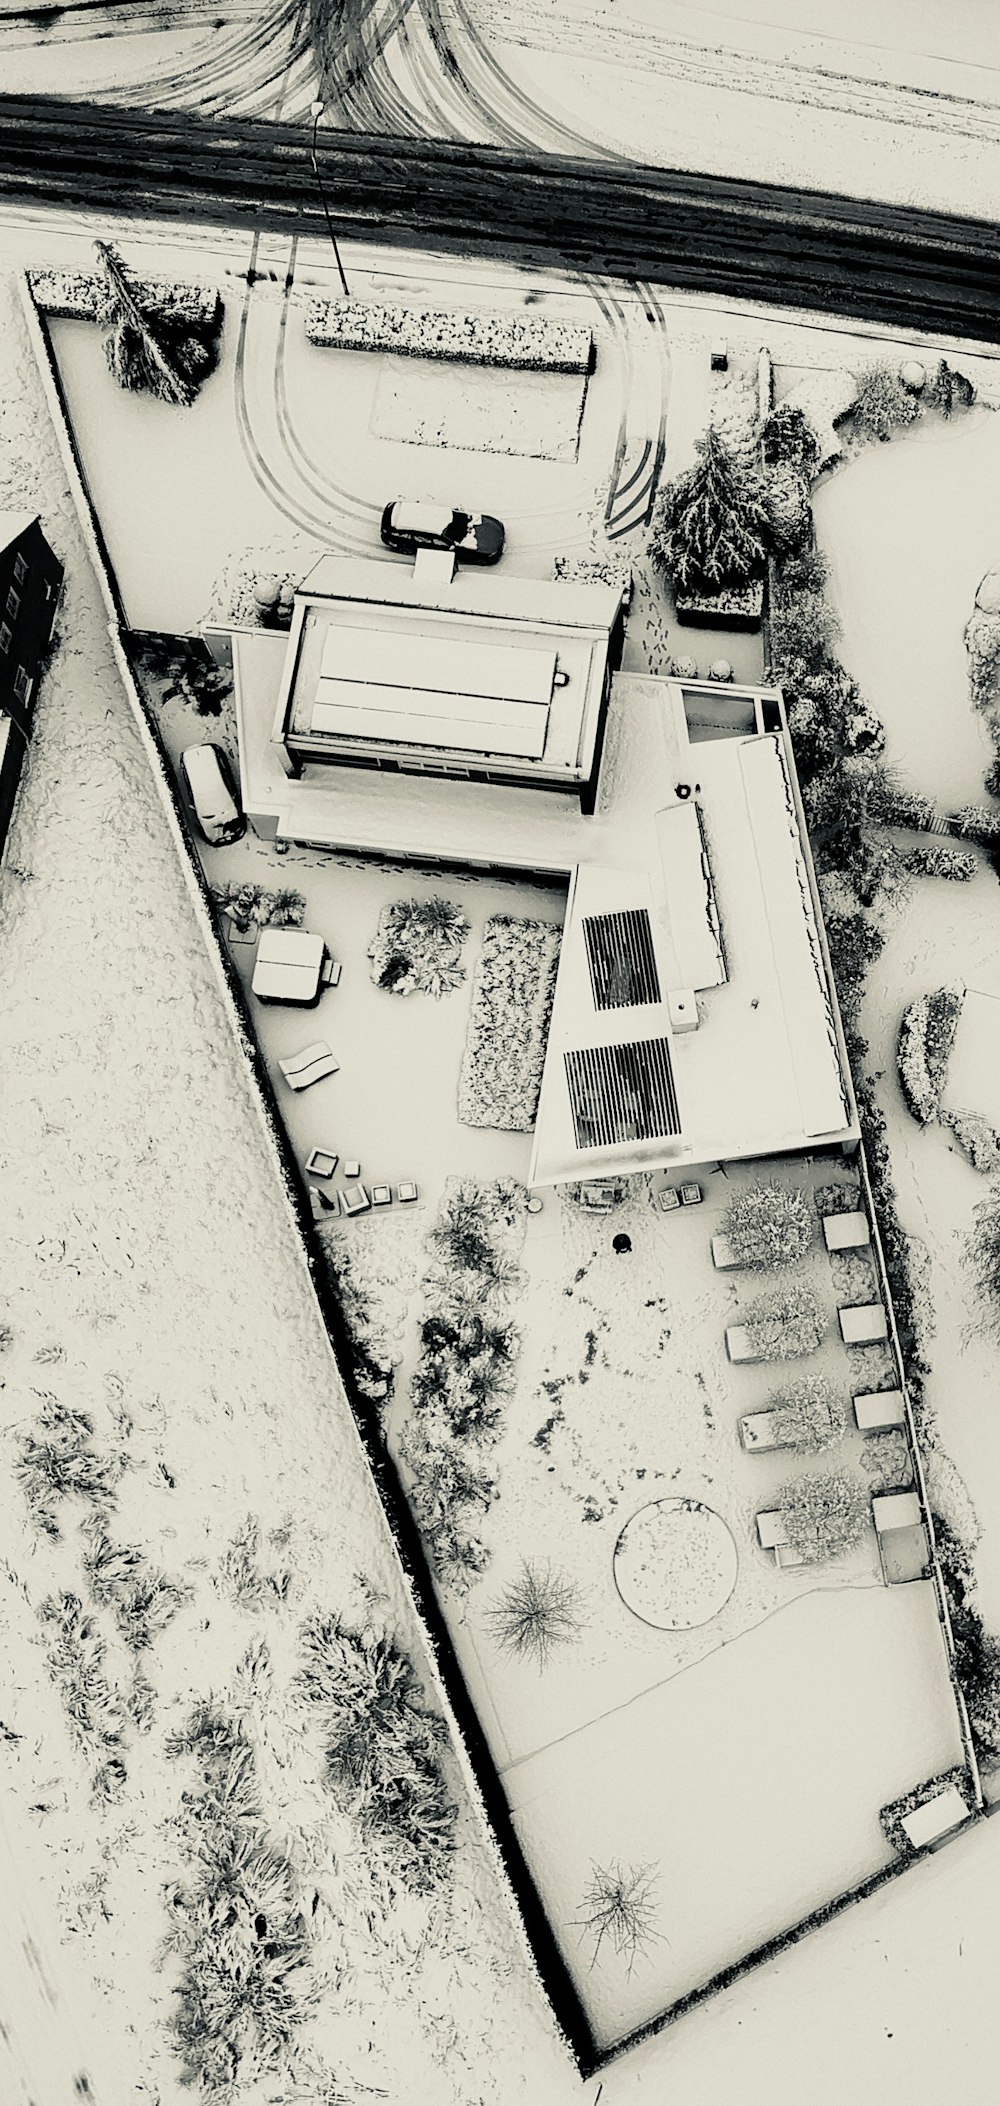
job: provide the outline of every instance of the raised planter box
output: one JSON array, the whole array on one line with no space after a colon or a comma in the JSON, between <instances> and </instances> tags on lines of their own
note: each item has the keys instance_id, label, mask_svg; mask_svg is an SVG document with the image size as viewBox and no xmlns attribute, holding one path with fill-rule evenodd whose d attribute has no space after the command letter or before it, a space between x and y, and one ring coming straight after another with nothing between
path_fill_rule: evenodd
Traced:
<instances>
[{"instance_id":1,"label":"raised planter box","mask_svg":"<svg viewBox=\"0 0 1000 2106\"><path fill-rule=\"evenodd\" d=\"M314 345L345 350L368 350L518 369L587 373L594 367L594 348L591 330L583 326L516 312L483 312L468 315L456 310L431 311L353 301L312 301L305 311L306 338Z\"/></svg>"},{"instance_id":2,"label":"raised planter box","mask_svg":"<svg viewBox=\"0 0 1000 2106\"><path fill-rule=\"evenodd\" d=\"M842 1338L845 1345L859 1345L879 1342L887 1338L888 1332L886 1312L881 1302L841 1307L838 1312Z\"/></svg>"},{"instance_id":3,"label":"raised planter box","mask_svg":"<svg viewBox=\"0 0 1000 2106\"><path fill-rule=\"evenodd\" d=\"M743 590L705 596L675 595L675 611L678 623L694 626L752 631L760 627L763 611L764 581L760 580Z\"/></svg>"},{"instance_id":4,"label":"raised planter box","mask_svg":"<svg viewBox=\"0 0 1000 2106\"><path fill-rule=\"evenodd\" d=\"M870 1242L870 1228L866 1215L862 1212L829 1214L823 1217L823 1233L827 1251L832 1253L867 1246Z\"/></svg>"},{"instance_id":5,"label":"raised planter box","mask_svg":"<svg viewBox=\"0 0 1000 2106\"><path fill-rule=\"evenodd\" d=\"M63 271L28 271L27 278L36 307L45 314L73 319L97 320L107 294L106 282L101 275ZM141 309L151 314L168 315L206 327L214 326L221 304L218 288L195 284L134 279L126 271Z\"/></svg>"},{"instance_id":6,"label":"raised planter box","mask_svg":"<svg viewBox=\"0 0 1000 2106\"><path fill-rule=\"evenodd\" d=\"M906 1426L905 1410L902 1392L897 1387L880 1392L870 1392L857 1394L853 1400L855 1422L860 1432L875 1432Z\"/></svg>"}]
</instances>

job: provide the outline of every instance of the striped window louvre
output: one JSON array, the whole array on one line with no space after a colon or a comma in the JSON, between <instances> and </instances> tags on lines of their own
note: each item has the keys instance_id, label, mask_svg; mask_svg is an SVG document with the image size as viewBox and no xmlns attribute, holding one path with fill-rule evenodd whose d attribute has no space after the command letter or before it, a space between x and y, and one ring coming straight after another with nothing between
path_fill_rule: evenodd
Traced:
<instances>
[{"instance_id":1,"label":"striped window louvre","mask_svg":"<svg viewBox=\"0 0 1000 2106\"><path fill-rule=\"evenodd\" d=\"M681 1130L668 1041L661 1039L563 1053L573 1119L576 1145L580 1150L676 1135Z\"/></svg>"},{"instance_id":2,"label":"striped window louvre","mask_svg":"<svg viewBox=\"0 0 1000 2106\"><path fill-rule=\"evenodd\" d=\"M649 915L645 908L583 918L582 924L594 1004L599 1011L656 1003L661 999Z\"/></svg>"}]
</instances>

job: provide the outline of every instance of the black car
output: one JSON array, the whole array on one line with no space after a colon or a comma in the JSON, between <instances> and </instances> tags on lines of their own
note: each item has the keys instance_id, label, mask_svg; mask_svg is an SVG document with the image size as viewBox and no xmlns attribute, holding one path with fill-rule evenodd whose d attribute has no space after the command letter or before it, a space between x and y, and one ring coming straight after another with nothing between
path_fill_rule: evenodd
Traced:
<instances>
[{"instance_id":1,"label":"black car","mask_svg":"<svg viewBox=\"0 0 1000 2106\"><path fill-rule=\"evenodd\" d=\"M385 546L400 554L415 555L421 548L453 551L458 558L474 563L491 564L498 562L503 551L505 535L503 524L492 516L471 514L427 501L398 499L386 506L381 519L381 540Z\"/></svg>"}]
</instances>

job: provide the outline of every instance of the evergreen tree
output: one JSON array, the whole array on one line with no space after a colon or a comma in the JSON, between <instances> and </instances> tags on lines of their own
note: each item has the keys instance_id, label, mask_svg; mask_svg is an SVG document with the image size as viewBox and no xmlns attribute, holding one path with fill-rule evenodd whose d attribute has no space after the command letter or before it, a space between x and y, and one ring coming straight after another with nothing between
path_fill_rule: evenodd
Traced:
<instances>
[{"instance_id":1,"label":"evergreen tree","mask_svg":"<svg viewBox=\"0 0 1000 2106\"><path fill-rule=\"evenodd\" d=\"M199 334L192 317L153 315L140 301L138 286L128 278L117 250L108 242L98 241L94 244L104 281L98 320L105 331L105 352L109 369L120 385L131 391L149 392L161 401L188 406L194 399L199 387L214 363L214 325Z\"/></svg>"},{"instance_id":2,"label":"evergreen tree","mask_svg":"<svg viewBox=\"0 0 1000 2106\"><path fill-rule=\"evenodd\" d=\"M762 478L739 468L716 430L710 426L698 443L696 465L670 483L661 496L654 519L650 553L655 566L668 574L680 593L697 595L742 589L763 574L767 552L768 517Z\"/></svg>"}]
</instances>

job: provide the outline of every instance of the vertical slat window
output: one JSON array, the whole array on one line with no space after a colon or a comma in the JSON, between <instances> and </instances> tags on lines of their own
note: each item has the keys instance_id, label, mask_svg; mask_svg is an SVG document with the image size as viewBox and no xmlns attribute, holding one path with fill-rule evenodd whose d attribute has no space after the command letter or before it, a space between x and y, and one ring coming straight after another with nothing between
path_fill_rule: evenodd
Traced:
<instances>
[{"instance_id":1,"label":"vertical slat window","mask_svg":"<svg viewBox=\"0 0 1000 2106\"><path fill-rule=\"evenodd\" d=\"M584 916L582 924L594 1003L598 1011L657 1003L660 999L660 988L655 959L649 914L644 908L597 916Z\"/></svg>"},{"instance_id":2,"label":"vertical slat window","mask_svg":"<svg viewBox=\"0 0 1000 2106\"><path fill-rule=\"evenodd\" d=\"M669 1137L681 1131L668 1042L660 1039L564 1053L564 1060L577 1148L610 1147L630 1141Z\"/></svg>"}]
</instances>

